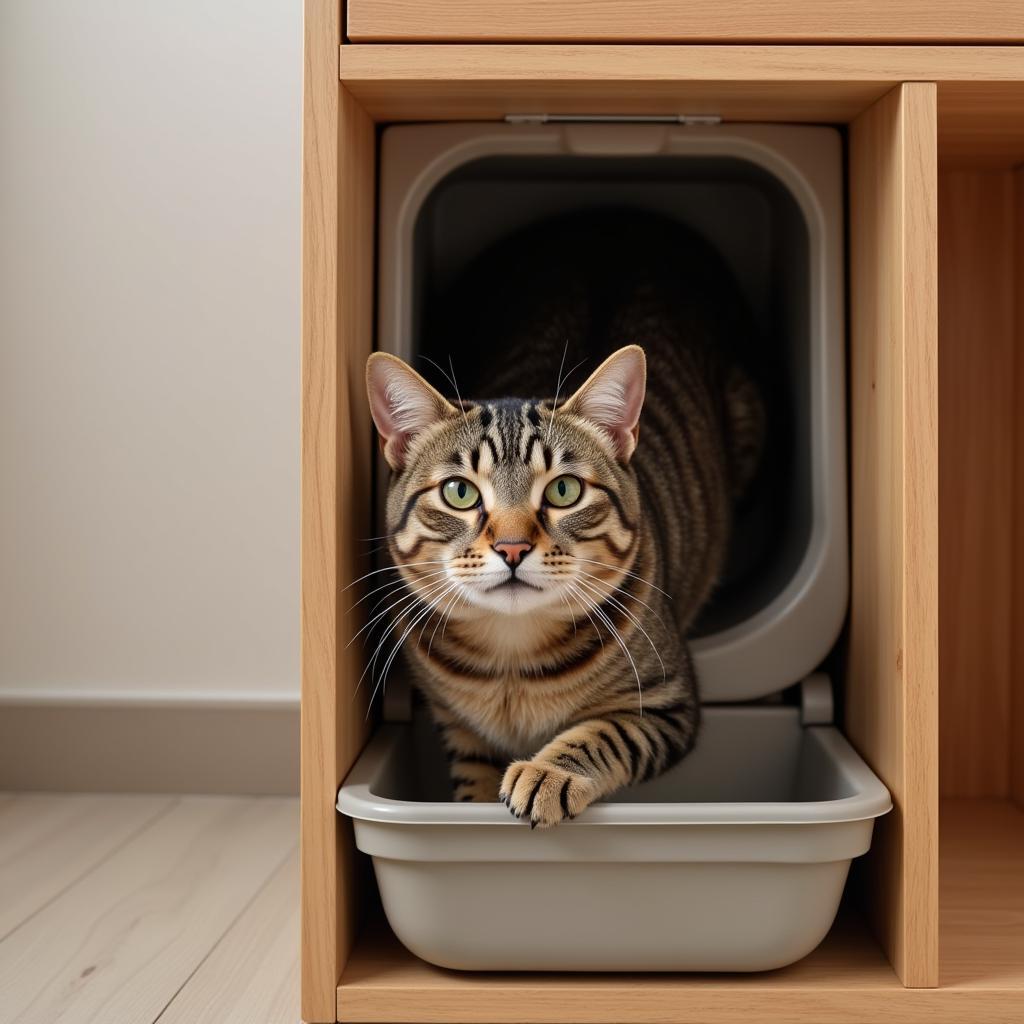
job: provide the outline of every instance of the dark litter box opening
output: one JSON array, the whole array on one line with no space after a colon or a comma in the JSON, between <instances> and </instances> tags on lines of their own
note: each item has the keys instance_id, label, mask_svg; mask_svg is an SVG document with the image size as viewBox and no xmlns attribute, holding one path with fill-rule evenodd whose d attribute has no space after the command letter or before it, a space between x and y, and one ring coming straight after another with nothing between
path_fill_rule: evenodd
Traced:
<instances>
[{"instance_id":1,"label":"dark litter box opening","mask_svg":"<svg viewBox=\"0 0 1024 1024\"><path fill-rule=\"evenodd\" d=\"M617 277L655 267L683 303L718 302L737 355L760 382L769 416L768 444L759 476L737 508L729 564L715 595L699 621L695 635L708 635L739 624L770 602L796 574L808 544L812 522L810 430L809 243L806 223L794 197L771 173L748 161L736 158L674 157L487 157L460 167L433 189L420 210L414 233L412 348L414 365L445 395L453 389L430 360L446 368L451 363L464 396L492 397L493 357L510 331L518 329L540 290L557 297L557 281L538 278L538 268L552 266L551 244L608 264L608 294L612 295ZM571 340L567 366L585 360L567 384L571 391L605 356L593 332L583 330ZM538 338L537 358L551 369L552 394L565 343Z\"/></svg>"}]
</instances>

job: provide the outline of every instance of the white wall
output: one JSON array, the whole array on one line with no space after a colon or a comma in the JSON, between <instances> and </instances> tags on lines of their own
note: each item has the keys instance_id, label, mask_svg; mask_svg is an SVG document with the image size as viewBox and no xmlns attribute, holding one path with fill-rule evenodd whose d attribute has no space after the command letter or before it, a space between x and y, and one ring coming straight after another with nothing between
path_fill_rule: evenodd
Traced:
<instances>
[{"instance_id":1,"label":"white wall","mask_svg":"<svg viewBox=\"0 0 1024 1024\"><path fill-rule=\"evenodd\" d=\"M300 171L301 4L296 0L0 0L0 700L203 699L290 703L298 696L299 179Z\"/></svg>"}]
</instances>

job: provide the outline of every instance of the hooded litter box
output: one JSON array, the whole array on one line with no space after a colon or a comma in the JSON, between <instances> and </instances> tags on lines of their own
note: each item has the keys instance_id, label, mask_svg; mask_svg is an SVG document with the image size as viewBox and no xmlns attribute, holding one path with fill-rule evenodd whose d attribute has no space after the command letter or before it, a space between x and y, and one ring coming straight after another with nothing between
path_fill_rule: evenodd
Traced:
<instances>
[{"instance_id":1,"label":"hooded litter box","mask_svg":"<svg viewBox=\"0 0 1024 1024\"><path fill-rule=\"evenodd\" d=\"M696 229L717 247L743 288L782 385L788 415L775 506L785 511L772 530L755 521L737 523L740 559L691 642L705 709L697 750L666 775L618 794L551 830L533 831L501 806L452 802L442 756L423 713L412 714L407 690L389 680L384 723L339 791L338 809L354 821L357 846L373 860L385 912L398 938L416 955L445 967L487 970L756 971L784 966L814 950L834 920L851 860L869 849L874 819L892 807L888 792L833 725L831 682L815 670L834 645L845 615L847 598L841 144L834 130L810 127L565 124L404 125L385 132L381 158L379 347L410 359L425 343L420 323L431 302L489 245L538 220L596 206L660 213ZM778 693L801 682L799 706L780 703ZM743 540L761 533L761 550L744 550Z\"/></svg>"}]
</instances>

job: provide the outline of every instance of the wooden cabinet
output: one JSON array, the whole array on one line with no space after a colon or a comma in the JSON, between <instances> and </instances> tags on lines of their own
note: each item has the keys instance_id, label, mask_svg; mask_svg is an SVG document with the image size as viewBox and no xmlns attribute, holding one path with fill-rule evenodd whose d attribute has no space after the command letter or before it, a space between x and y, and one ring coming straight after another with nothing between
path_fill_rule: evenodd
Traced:
<instances>
[{"instance_id":1,"label":"wooden cabinet","mask_svg":"<svg viewBox=\"0 0 1024 1024\"><path fill-rule=\"evenodd\" d=\"M935 4L927 35L913 33L915 5L825 4L844 14L826 30L797 19L799 5L789 5L770 36L753 4L404 4L396 0L357 0L348 6L345 42L337 3L307 0L303 188L303 712L302 716L303 1016L307 1021L418 1022L678 1021L961 1022L1024 1018L1024 642L1019 639L1024 558L1024 421L1019 412L1024 373L1024 178L1024 55L1018 46L835 46L819 42L836 38L1013 40L1024 31L1019 4L981 3L968 27L957 4ZM728 120L816 122L844 126L847 138L851 543L852 591L845 677L844 730L892 792L896 806L852 880L840 919L821 949L790 969L756 976L474 975L431 968L398 946L383 920L370 873L334 807L335 792L373 728L356 682L362 670L349 582L366 569L372 443L363 394L363 363L373 344L375 162L378 127L389 122L502 118L508 113L714 113ZM724 37L747 45L606 44L593 39L681 39L680 20L690 13L706 39L729 10L739 11ZM362 40L486 38L539 41L432 45ZM759 38L816 39L819 45L754 45ZM648 34L629 37L626 13L633 10Z\"/></svg>"},{"instance_id":2,"label":"wooden cabinet","mask_svg":"<svg viewBox=\"0 0 1024 1024\"><path fill-rule=\"evenodd\" d=\"M899 4L878 0L781 0L771 3L752 0L498 0L353 0L348 4L347 37L354 42L646 42L881 42L1003 42L1024 40L1024 8L1014 0L903 0Z\"/></svg>"}]
</instances>

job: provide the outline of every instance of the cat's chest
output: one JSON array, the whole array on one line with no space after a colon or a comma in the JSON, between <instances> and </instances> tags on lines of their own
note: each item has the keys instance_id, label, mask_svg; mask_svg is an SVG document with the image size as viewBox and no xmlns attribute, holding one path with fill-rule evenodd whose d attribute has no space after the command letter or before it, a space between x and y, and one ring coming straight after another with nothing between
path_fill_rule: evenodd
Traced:
<instances>
[{"instance_id":1,"label":"cat's chest","mask_svg":"<svg viewBox=\"0 0 1024 1024\"><path fill-rule=\"evenodd\" d=\"M556 688L511 676L504 679L495 679L476 693L475 699L466 703L462 710L480 732L507 753L519 755L533 754L559 731L574 708Z\"/></svg>"}]
</instances>

